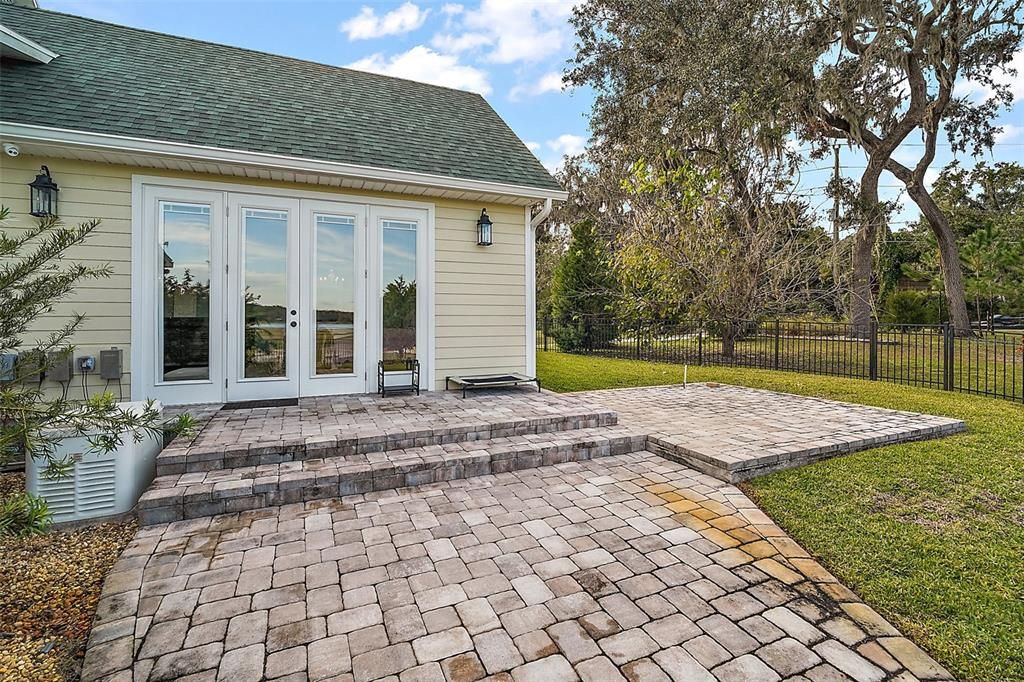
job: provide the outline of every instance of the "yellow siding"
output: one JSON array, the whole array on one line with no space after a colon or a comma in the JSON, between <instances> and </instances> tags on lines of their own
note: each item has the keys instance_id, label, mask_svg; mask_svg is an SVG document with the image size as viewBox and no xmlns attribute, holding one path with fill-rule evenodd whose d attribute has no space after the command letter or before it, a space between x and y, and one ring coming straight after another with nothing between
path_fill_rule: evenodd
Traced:
<instances>
[{"instance_id":1,"label":"yellow siding","mask_svg":"<svg viewBox=\"0 0 1024 682\"><path fill-rule=\"evenodd\" d=\"M487 205L494 227L494 246L485 249L476 246L476 222L482 205L472 202L360 191L350 194L432 202L435 206L435 387L443 388L445 375L486 372L525 371L527 352L525 341L526 322L524 209L519 206ZM38 325L36 332L52 331L70 311L85 313L86 319L74 339L78 355L98 355L99 350L115 346L123 349L126 372L130 372L131 314L131 179L133 174L181 178L264 187L322 191L320 186L173 171L162 171L91 162L23 156L13 159L4 156L0 161L0 201L13 212L5 229L29 226L27 185L35 176L41 164L47 164L60 188L59 208L64 222L72 224L99 217L103 224L87 243L70 254L74 260L94 265L110 264L112 277L84 283L67 302L58 305L53 314ZM325 199L345 200L346 190L323 191ZM89 382L89 391L101 390L102 383L95 374ZM74 397L81 395L80 377L76 377L70 394ZM126 373L122 383L126 396L129 392L130 375Z\"/></svg>"}]
</instances>

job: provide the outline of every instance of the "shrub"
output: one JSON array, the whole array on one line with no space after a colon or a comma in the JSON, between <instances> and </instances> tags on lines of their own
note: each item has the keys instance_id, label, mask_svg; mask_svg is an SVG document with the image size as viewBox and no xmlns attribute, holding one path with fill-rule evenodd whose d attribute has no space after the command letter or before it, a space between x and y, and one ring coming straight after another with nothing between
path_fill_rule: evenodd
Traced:
<instances>
[{"instance_id":1,"label":"shrub","mask_svg":"<svg viewBox=\"0 0 1024 682\"><path fill-rule=\"evenodd\" d=\"M51 516L45 500L26 492L22 492L8 497L0 501L0 537L10 536L17 537L24 537L43 534L48 531L51 525Z\"/></svg>"},{"instance_id":2,"label":"shrub","mask_svg":"<svg viewBox=\"0 0 1024 682\"><path fill-rule=\"evenodd\" d=\"M937 301L927 293L909 290L899 290L890 295L885 303L883 314L883 321L892 324L919 325L938 324L940 319Z\"/></svg>"}]
</instances>

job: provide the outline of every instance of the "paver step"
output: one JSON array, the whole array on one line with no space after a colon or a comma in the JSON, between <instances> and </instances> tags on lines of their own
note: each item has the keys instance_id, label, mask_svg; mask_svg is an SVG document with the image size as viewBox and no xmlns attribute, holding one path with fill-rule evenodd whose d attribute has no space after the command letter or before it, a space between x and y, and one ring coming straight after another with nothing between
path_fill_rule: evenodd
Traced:
<instances>
[{"instance_id":1,"label":"paver step","mask_svg":"<svg viewBox=\"0 0 1024 682\"><path fill-rule=\"evenodd\" d=\"M198 445L173 442L157 456L157 477L179 474L207 472L248 466L278 464L286 462L341 456L352 456L430 446L439 446L531 434L540 434L617 425L617 412L585 406L573 412L494 422L483 421L450 423L426 422L421 426L381 430L374 427L349 429L336 436L315 436L302 439L288 439L213 445Z\"/></svg>"},{"instance_id":2,"label":"paver step","mask_svg":"<svg viewBox=\"0 0 1024 682\"><path fill-rule=\"evenodd\" d=\"M343 496L524 469L640 451L646 446L646 436L643 432L620 426L611 425L550 432L524 434L314 458L306 451L307 458L158 476L139 502L138 513L141 524L146 525Z\"/></svg>"},{"instance_id":3,"label":"paver step","mask_svg":"<svg viewBox=\"0 0 1024 682\"><path fill-rule=\"evenodd\" d=\"M769 447L735 446L727 452L709 448L710 453L698 450L687 444L690 439L655 433L648 435L646 449L667 459L673 460L730 483L743 482L762 475L811 463L839 455L892 444L937 438L962 432L966 427L963 422L948 420L944 422L913 428L882 430L855 440L836 438L831 443L821 439L805 442L798 441Z\"/></svg>"}]
</instances>

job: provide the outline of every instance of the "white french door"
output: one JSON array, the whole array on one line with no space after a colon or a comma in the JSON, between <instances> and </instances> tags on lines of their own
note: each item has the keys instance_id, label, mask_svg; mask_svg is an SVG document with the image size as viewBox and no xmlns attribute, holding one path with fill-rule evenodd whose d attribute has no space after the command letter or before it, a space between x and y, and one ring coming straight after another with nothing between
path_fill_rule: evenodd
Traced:
<instances>
[{"instance_id":1,"label":"white french door","mask_svg":"<svg viewBox=\"0 0 1024 682\"><path fill-rule=\"evenodd\" d=\"M361 392L367 390L366 303L366 206L338 202L230 194L228 251L233 261L228 268L228 301L234 302L228 318L228 401L237 401Z\"/></svg>"},{"instance_id":2,"label":"white french door","mask_svg":"<svg viewBox=\"0 0 1024 682\"><path fill-rule=\"evenodd\" d=\"M366 331L367 232L365 226L366 206L311 200L301 200L300 310L299 321L300 337L299 356L300 394L306 396L364 392L368 390Z\"/></svg>"},{"instance_id":3,"label":"white french door","mask_svg":"<svg viewBox=\"0 0 1024 682\"><path fill-rule=\"evenodd\" d=\"M299 267L299 200L261 195L230 194L228 201L228 230L227 251L229 258L227 273L227 400L234 401L295 397L299 394L300 295L298 283Z\"/></svg>"},{"instance_id":4,"label":"white french door","mask_svg":"<svg viewBox=\"0 0 1024 682\"><path fill-rule=\"evenodd\" d=\"M185 187L145 185L142 191L141 226L136 247L144 255L134 276L146 284L137 289L136 305L139 355L132 355L142 396L158 398L170 404L260 400L376 391L378 360L389 370L403 369L412 358L420 360L423 388L429 387L427 360L429 313L428 209Z\"/></svg>"}]
</instances>

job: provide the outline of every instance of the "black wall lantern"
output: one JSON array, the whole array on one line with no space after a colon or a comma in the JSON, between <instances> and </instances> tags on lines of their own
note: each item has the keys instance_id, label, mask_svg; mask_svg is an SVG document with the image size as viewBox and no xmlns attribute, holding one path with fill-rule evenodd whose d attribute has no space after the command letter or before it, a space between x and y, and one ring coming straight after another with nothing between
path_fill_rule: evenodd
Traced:
<instances>
[{"instance_id":1,"label":"black wall lantern","mask_svg":"<svg viewBox=\"0 0 1024 682\"><path fill-rule=\"evenodd\" d=\"M30 214L37 217L57 216L57 197L59 189L56 183L52 180L48 167L44 165L34 181L29 184L30 190Z\"/></svg>"},{"instance_id":2,"label":"black wall lantern","mask_svg":"<svg viewBox=\"0 0 1024 682\"><path fill-rule=\"evenodd\" d=\"M477 223L478 231L478 245L483 246L491 246L493 242L492 237L492 223L487 213L486 209L482 209L480 218Z\"/></svg>"}]
</instances>

